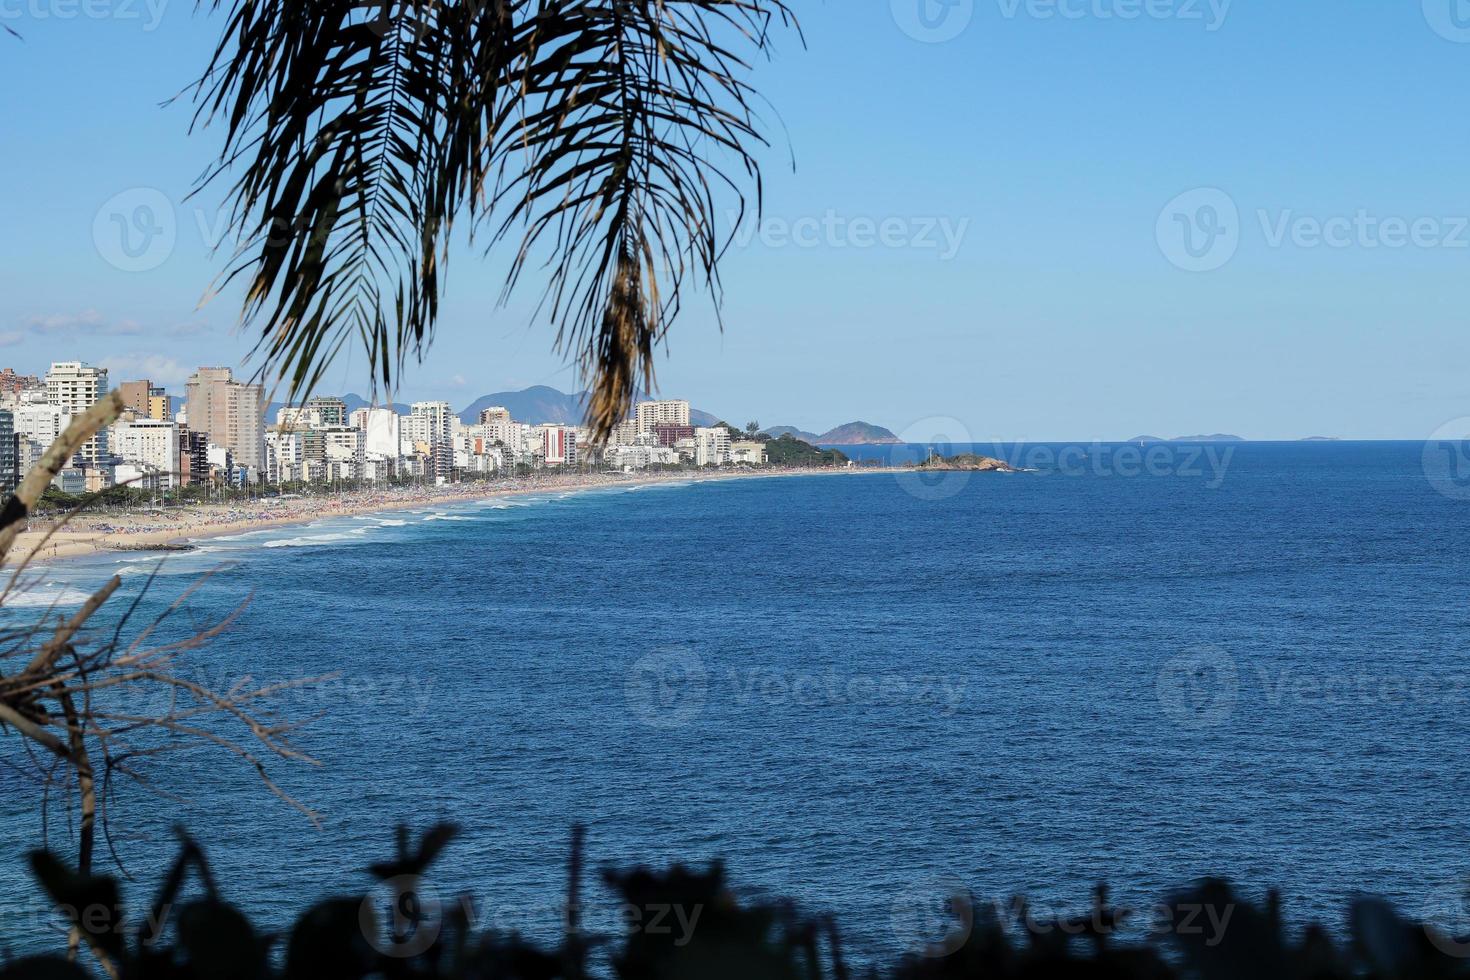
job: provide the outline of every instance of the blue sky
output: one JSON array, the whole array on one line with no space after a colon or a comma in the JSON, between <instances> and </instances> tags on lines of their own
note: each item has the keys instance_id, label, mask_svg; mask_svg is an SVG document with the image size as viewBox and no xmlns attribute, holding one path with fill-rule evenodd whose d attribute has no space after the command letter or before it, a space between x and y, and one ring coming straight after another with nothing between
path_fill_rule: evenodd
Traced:
<instances>
[{"instance_id":1,"label":"blue sky","mask_svg":"<svg viewBox=\"0 0 1470 980\"><path fill-rule=\"evenodd\" d=\"M977 439L1110 439L1226 430L1250 437L1424 438L1447 420L1470 414L1470 151L1470 122L1457 106L1470 65L1470 2L1359 0L794 0L809 44L790 36L757 75L776 146L766 156L767 222L727 259L723 335L706 301L690 302L660 362L661 390L721 414L819 430L859 417L900 431L930 417L954 417ZM215 132L188 133L189 105L161 106L200 70L222 21L178 0L0 0L0 20L25 35L22 43L0 35L0 90L6 92L0 175L0 363L35 372L55 358L109 363L119 378L148 375L175 386L198 363L239 364L251 346L234 328L238 297L227 293L198 306L225 256L211 253L219 191L184 199L219 146ZM469 402L483 392L542 383L573 389L576 376L551 350L552 331L531 320L535 288L497 309L504 257L465 248L452 254L438 338L423 364L408 371L399 396ZM135 272L107 240L117 203L159 205L175 233L164 257ZM359 357L334 368L333 389L367 389Z\"/></svg>"}]
</instances>

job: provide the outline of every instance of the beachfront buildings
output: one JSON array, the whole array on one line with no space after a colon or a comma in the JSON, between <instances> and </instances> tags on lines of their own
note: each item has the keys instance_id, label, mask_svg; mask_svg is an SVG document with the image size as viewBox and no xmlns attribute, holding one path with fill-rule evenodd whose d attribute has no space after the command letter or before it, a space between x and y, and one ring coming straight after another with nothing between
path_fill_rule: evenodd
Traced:
<instances>
[{"instance_id":1,"label":"beachfront buildings","mask_svg":"<svg viewBox=\"0 0 1470 980\"><path fill-rule=\"evenodd\" d=\"M186 415L189 428L205 433L212 445L230 450L233 467L244 467L258 474L265 462L263 414L265 410L263 386L238 382L229 368L201 367L186 382Z\"/></svg>"},{"instance_id":2,"label":"beachfront buildings","mask_svg":"<svg viewBox=\"0 0 1470 980\"><path fill-rule=\"evenodd\" d=\"M577 461L577 451L578 435L575 427L556 424L538 426L541 434L541 456L545 465L554 466L575 465Z\"/></svg>"},{"instance_id":3,"label":"beachfront buildings","mask_svg":"<svg viewBox=\"0 0 1470 980\"><path fill-rule=\"evenodd\" d=\"M67 417L83 413L108 392L108 372L106 368L94 367L79 361L52 363L44 379L47 402ZM88 468L102 468L110 463L107 432L104 428L83 443L75 458Z\"/></svg>"},{"instance_id":4,"label":"beachfront buildings","mask_svg":"<svg viewBox=\"0 0 1470 980\"><path fill-rule=\"evenodd\" d=\"M730 462L744 464L755 466L766 465L769 461L766 444L762 441L745 439L732 441L730 448Z\"/></svg>"},{"instance_id":5,"label":"beachfront buildings","mask_svg":"<svg viewBox=\"0 0 1470 980\"><path fill-rule=\"evenodd\" d=\"M122 382L117 387L126 408L134 417L166 421L171 420L170 400L162 386L156 386L148 379L139 380Z\"/></svg>"},{"instance_id":6,"label":"beachfront buildings","mask_svg":"<svg viewBox=\"0 0 1470 980\"><path fill-rule=\"evenodd\" d=\"M354 427L342 425L308 430L302 434L302 455L305 467L304 478L311 482L336 482L362 479L365 459L365 432Z\"/></svg>"},{"instance_id":7,"label":"beachfront buildings","mask_svg":"<svg viewBox=\"0 0 1470 980\"><path fill-rule=\"evenodd\" d=\"M18 450L18 436L14 428L14 417L12 412L0 408L0 491L11 492L17 487L21 474L19 469Z\"/></svg>"},{"instance_id":8,"label":"beachfront buildings","mask_svg":"<svg viewBox=\"0 0 1470 980\"><path fill-rule=\"evenodd\" d=\"M730 430L722 426L695 428L694 435L695 465L702 467L707 466L719 466L728 464L732 461L731 452L731 437Z\"/></svg>"},{"instance_id":9,"label":"beachfront buildings","mask_svg":"<svg viewBox=\"0 0 1470 980\"><path fill-rule=\"evenodd\" d=\"M23 472L39 462L41 456L65 428L70 419L59 407L43 400L35 400L34 394L27 394L26 399L13 409L13 422L17 440L18 466ZM44 391L40 394L44 400Z\"/></svg>"},{"instance_id":10,"label":"beachfront buildings","mask_svg":"<svg viewBox=\"0 0 1470 980\"><path fill-rule=\"evenodd\" d=\"M653 431L655 427L663 425L674 426L690 426L690 403L686 400L650 400L640 402L636 405L634 419L637 431L641 433Z\"/></svg>"},{"instance_id":11,"label":"beachfront buildings","mask_svg":"<svg viewBox=\"0 0 1470 980\"><path fill-rule=\"evenodd\" d=\"M518 421L507 406L490 406L462 416L446 401L418 401L405 410L392 406L363 406L359 399L322 396L274 410L274 424L266 425L263 387L238 380L228 367L201 367L186 380L184 403L175 416L175 401L150 378L117 383L125 408L119 419L88 442L56 484L95 492L119 483L151 490L166 490L198 484L228 485L410 480L447 481L466 477L574 467L632 470L662 466L763 465L766 446L722 425L691 425L699 417L682 398L638 402L603 444L594 444L589 431L566 421L562 408L553 417ZM71 421L109 390L108 370L76 360L54 363L43 379L0 371L0 486L28 470Z\"/></svg>"},{"instance_id":12,"label":"beachfront buildings","mask_svg":"<svg viewBox=\"0 0 1470 980\"><path fill-rule=\"evenodd\" d=\"M114 475L117 483L135 483L144 488L165 490L177 485L179 442L179 428L175 422L143 417L119 420L111 428L112 449L120 461ZM124 467L128 467L128 473L123 472Z\"/></svg>"},{"instance_id":13,"label":"beachfront buildings","mask_svg":"<svg viewBox=\"0 0 1470 980\"><path fill-rule=\"evenodd\" d=\"M351 413L348 424L364 432L364 459L375 461L389 461L397 458L401 445L402 418L393 409L369 407L357 409Z\"/></svg>"},{"instance_id":14,"label":"beachfront buildings","mask_svg":"<svg viewBox=\"0 0 1470 980\"><path fill-rule=\"evenodd\" d=\"M305 407L319 418L321 426L332 427L342 427L348 424L346 403L341 398L325 396L318 396L308 399Z\"/></svg>"}]
</instances>

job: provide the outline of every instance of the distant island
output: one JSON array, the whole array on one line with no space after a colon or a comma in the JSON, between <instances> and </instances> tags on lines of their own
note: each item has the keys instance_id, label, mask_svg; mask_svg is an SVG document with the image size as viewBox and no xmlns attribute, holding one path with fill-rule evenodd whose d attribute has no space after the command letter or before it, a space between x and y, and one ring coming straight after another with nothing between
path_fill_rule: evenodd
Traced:
<instances>
[{"instance_id":1,"label":"distant island","mask_svg":"<svg viewBox=\"0 0 1470 980\"><path fill-rule=\"evenodd\" d=\"M1003 460L971 453L964 453L949 457L934 455L918 464L917 468L925 470L993 472L1021 472Z\"/></svg>"},{"instance_id":2,"label":"distant island","mask_svg":"<svg viewBox=\"0 0 1470 980\"><path fill-rule=\"evenodd\" d=\"M1129 440L1130 443L1164 443L1168 442L1181 443L1210 443L1233 442L1245 442L1243 438L1237 435L1216 433L1217 434L1179 436L1167 439L1149 435L1136 436Z\"/></svg>"}]
</instances>

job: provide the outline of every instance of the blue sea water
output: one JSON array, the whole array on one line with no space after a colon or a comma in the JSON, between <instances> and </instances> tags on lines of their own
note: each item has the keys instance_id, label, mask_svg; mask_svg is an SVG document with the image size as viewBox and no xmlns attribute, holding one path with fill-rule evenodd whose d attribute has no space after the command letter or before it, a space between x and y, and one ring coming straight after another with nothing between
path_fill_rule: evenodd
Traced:
<instances>
[{"instance_id":1,"label":"blue sea water","mask_svg":"<svg viewBox=\"0 0 1470 980\"><path fill-rule=\"evenodd\" d=\"M1122 903L1144 907L1205 873L1282 889L1289 916L1337 924L1354 890L1381 892L1415 914L1450 899L1470 864L1470 564L1470 503L1426 475L1419 443L1247 443L1136 461L1128 447L1051 447L1026 474L800 476L555 493L317 523L215 540L164 561L135 623L224 561L175 614L182 626L207 625L247 602L226 634L191 658L199 675L223 687L248 675L258 684L335 672L341 679L283 699L286 715L314 719L295 738L321 765L271 764L281 786L322 814L321 830L265 791L248 767L216 750L166 754L146 765L152 779L184 800L159 799L120 781L113 807L117 850L142 879L127 891L148 896L181 821L206 845L227 896L282 927L302 900L366 886L360 869L391 852L394 823L452 819L464 828L435 877L444 896L471 889L486 924L554 935L571 824L585 821L594 865L725 858L735 883L755 895L791 896L812 912L834 911L858 957L892 954L912 943L910 907L962 881L984 902L1026 891L1041 908L1076 910L1103 879ZM20 865L40 833L35 786L0 768L0 923L13 950L47 941ZM130 600L156 561L112 554L51 567L26 602L71 601L117 570ZM7 607L14 624L41 607Z\"/></svg>"}]
</instances>

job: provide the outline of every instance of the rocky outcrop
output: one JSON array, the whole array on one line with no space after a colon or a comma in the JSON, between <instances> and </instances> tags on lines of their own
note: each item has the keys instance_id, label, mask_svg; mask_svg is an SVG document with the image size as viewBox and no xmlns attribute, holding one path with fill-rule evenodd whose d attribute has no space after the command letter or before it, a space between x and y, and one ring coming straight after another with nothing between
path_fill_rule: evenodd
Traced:
<instances>
[{"instance_id":1,"label":"rocky outcrop","mask_svg":"<svg viewBox=\"0 0 1470 980\"><path fill-rule=\"evenodd\" d=\"M919 464L918 468L929 470L946 470L988 472L1019 472L1019 470L1003 460L970 453L966 453L950 457L934 456Z\"/></svg>"}]
</instances>

